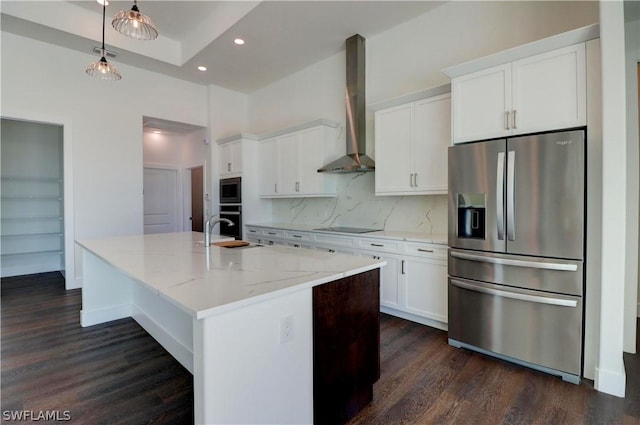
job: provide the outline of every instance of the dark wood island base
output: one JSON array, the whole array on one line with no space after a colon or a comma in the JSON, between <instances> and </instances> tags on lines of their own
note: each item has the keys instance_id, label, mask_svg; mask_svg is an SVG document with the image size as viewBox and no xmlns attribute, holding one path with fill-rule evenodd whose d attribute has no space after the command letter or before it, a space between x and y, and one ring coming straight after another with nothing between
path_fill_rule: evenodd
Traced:
<instances>
[{"instance_id":1,"label":"dark wood island base","mask_svg":"<svg viewBox=\"0 0 640 425\"><path fill-rule=\"evenodd\" d=\"M318 286L313 288L313 373L314 425L345 424L373 400L373 384L379 379L380 375L379 268Z\"/></svg>"}]
</instances>

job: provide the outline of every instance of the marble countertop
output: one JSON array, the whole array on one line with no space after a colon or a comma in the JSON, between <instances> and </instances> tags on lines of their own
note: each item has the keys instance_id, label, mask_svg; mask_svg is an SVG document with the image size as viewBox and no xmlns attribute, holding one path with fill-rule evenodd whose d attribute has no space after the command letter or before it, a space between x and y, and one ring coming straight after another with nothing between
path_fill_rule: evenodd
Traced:
<instances>
[{"instance_id":1,"label":"marble countertop","mask_svg":"<svg viewBox=\"0 0 640 425\"><path fill-rule=\"evenodd\" d=\"M252 246L237 248L203 247L203 233L185 232L114 237L105 239L76 241L81 246L119 270L199 319L241 307L297 290L322 284L384 266L384 261L363 257L346 255L282 246ZM212 236L213 241L231 240L225 237Z\"/></svg>"},{"instance_id":2,"label":"marble countertop","mask_svg":"<svg viewBox=\"0 0 640 425\"><path fill-rule=\"evenodd\" d=\"M255 223L245 224L248 226L271 228L296 231L309 231L340 235L347 235L357 237L362 237L377 238L417 242L430 243L444 245L448 245L448 238L446 234L433 234L421 232L391 231L382 230L373 232L355 234L330 231L317 230L318 228L327 227L323 225L313 225L286 223L280 223L275 222L271 223Z\"/></svg>"}]
</instances>

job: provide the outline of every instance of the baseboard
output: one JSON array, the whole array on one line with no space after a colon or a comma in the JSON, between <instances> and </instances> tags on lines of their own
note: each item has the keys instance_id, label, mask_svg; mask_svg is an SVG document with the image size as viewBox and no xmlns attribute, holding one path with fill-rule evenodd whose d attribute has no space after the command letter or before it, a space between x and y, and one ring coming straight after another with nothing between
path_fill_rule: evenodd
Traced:
<instances>
[{"instance_id":1,"label":"baseboard","mask_svg":"<svg viewBox=\"0 0 640 425\"><path fill-rule=\"evenodd\" d=\"M420 316L407 312L401 310L397 310L386 306L381 306L380 309L381 312L398 317L421 324L442 330L447 332L448 328L448 324L446 323L431 319Z\"/></svg>"},{"instance_id":2,"label":"baseboard","mask_svg":"<svg viewBox=\"0 0 640 425\"><path fill-rule=\"evenodd\" d=\"M85 310L81 310L80 317L81 326L84 327L92 326L98 324L129 317L131 316L131 304L121 304L119 305L89 311Z\"/></svg>"},{"instance_id":3,"label":"baseboard","mask_svg":"<svg viewBox=\"0 0 640 425\"><path fill-rule=\"evenodd\" d=\"M626 375L624 371L620 372L602 369L596 367L595 382L595 389L599 391L619 397L625 397Z\"/></svg>"},{"instance_id":4,"label":"baseboard","mask_svg":"<svg viewBox=\"0 0 640 425\"><path fill-rule=\"evenodd\" d=\"M131 307L131 317L142 327L161 345L177 360L193 375L193 352L179 341L175 338L138 306L134 304Z\"/></svg>"}]
</instances>

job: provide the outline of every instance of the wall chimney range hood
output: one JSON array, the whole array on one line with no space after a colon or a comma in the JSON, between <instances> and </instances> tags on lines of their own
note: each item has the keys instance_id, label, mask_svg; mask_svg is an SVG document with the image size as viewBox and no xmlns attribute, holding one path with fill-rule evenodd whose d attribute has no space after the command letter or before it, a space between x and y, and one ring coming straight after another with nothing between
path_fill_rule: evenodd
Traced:
<instances>
[{"instance_id":1,"label":"wall chimney range hood","mask_svg":"<svg viewBox=\"0 0 640 425\"><path fill-rule=\"evenodd\" d=\"M365 93L365 38L356 33L345 41L346 51L346 155L317 170L318 172L351 173L374 171L375 167L374 161L365 154L366 140Z\"/></svg>"}]
</instances>

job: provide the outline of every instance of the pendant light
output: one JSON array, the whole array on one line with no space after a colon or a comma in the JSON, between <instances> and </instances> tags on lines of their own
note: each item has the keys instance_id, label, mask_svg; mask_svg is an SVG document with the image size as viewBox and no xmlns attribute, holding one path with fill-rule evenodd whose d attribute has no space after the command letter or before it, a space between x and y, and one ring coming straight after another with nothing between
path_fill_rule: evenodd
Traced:
<instances>
[{"instance_id":1,"label":"pendant light","mask_svg":"<svg viewBox=\"0 0 640 425\"><path fill-rule=\"evenodd\" d=\"M99 78L105 80L119 80L123 77L121 75L114 66L107 62L105 55L105 28L106 2L103 2L103 14L102 37L102 43L101 50L102 56L100 60L92 63L88 66L85 72L90 76Z\"/></svg>"},{"instance_id":2,"label":"pendant light","mask_svg":"<svg viewBox=\"0 0 640 425\"><path fill-rule=\"evenodd\" d=\"M137 0L134 0L134 4L131 10L123 10L117 13L112 22L112 26L119 32L129 37L140 40L151 40L157 38L158 32L156 28L149 18L145 15L141 14L137 6Z\"/></svg>"}]
</instances>

